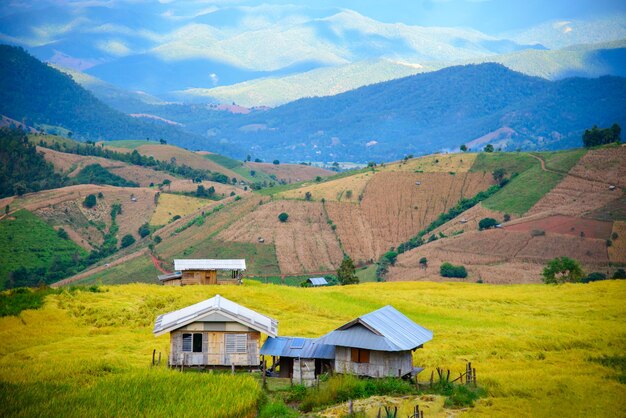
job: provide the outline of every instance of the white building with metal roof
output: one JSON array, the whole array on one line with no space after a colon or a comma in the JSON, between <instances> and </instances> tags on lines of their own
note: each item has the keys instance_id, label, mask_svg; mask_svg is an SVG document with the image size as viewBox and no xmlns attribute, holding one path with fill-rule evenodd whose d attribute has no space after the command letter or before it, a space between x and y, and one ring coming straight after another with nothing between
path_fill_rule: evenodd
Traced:
<instances>
[{"instance_id":1,"label":"white building with metal roof","mask_svg":"<svg viewBox=\"0 0 626 418\"><path fill-rule=\"evenodd\" d=\"M276 338L278 331L278 324L276 320L245 307L218 295L212 298L178 310L160 315L156 320L153 332L156 337L170 332L170 351L169 362L170 366L239 366L258 366L260 361L260 333Z\"/></svg>"}]
</instances>

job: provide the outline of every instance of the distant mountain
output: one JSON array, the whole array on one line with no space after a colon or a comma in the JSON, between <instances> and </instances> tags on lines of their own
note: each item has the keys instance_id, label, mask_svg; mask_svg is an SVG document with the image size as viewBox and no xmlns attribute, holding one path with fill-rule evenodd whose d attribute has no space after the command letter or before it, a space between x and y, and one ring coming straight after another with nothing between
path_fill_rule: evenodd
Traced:
<instances>
[{"instance_id":1,"label":"distant mountain","mask_svg":"<svg viewBox=\"0 0 626 418\"><path fill-rule=\"evenodd\" d=\"M499 55L493 55L461 61L445 62L430 62L423 65L400 61L386 60L364 61L338 66L321 68L302 73L280 77L272 77L253 80L242 83L208 89L190 89L180 92L177 97L185 101L217 100L226 103L235 102L244 106L276 106L302 98L328 96L340 93L366 85L404 77L415 74L432 71L455 65L491 62L501 63L511 69L530 75L555 80L573 76L588 77L598 77L604 75L626 76L626 39L607 43L573 46L556 50L527 49Z\"/></svg>"},{"instance_id":2,"label":"distant mountain","mask_svg":"<svg viewBox=\"0 0 626 418\"><path fill-rule=\"evenodd\" d=\"M594 124L606 126L616 122L626 127L626 79L608 76L595 79L570 78L558 81L551 81L514 72L499 64L480 64L446 68L436 72L421 74L364 87L331 97L302 99L268 111L258 111L245 115L233 115L196 109L195 122L186 126L198 133L210 132L211 137L240 147L252 155L267 159L278 158L282 161L385 161L401 158L407 154L419 155L436 151L457 149L460 145L488 135L504 149L558 149L581 145L581 136L584 130ZM164 106L165 117L173 108Z\"/></svg>"},{"instance_id":3,"label":"distant mountain","mask_svg":"<svg viewBox=\"0 0 626 418\"><path fill-rule=\"evenodd\" d=\"M18 121L26 121L27 125L53 130L58 128L71 131L76 138L96 140L162 138L172 142L198 143L201 138L165 123L133 118L109 107L97 99L89 92L73 81L71 77L39 61L20 48L0 44L0 113ZM212 146L210 141L203 140L203 145L208 149L214 151L224 150L223 146Z\"/></svg>"}]
</instances>

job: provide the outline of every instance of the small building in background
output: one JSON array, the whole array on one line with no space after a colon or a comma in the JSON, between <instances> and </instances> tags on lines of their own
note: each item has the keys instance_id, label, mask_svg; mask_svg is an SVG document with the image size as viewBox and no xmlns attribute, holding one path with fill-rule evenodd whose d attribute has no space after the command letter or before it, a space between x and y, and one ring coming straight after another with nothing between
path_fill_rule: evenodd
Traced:
<instances>
[{"instance_id":1,"label":"small building in background","mask_svg":"<svg viewBox=\"0 0 626 418\"><path fill-rule=\"evenodd\" d=\"M291 378L293 383L311 386L315 383L316 379L320 374L332 371L333 369L335 354L335 347L330 345L319 343L317 339L294 337L269 337L265 342L261 349L261 355L273 357L271 372L273 376L284 378Z\"/></svg>"},{"instance_id":2,"label":"small building in background","mask_svg":"<svg viewBox=\"0 0 626 418\"><path fill-rule=\"evenodd\" d=\"M170 354L168 360L168 366L203 367L258 367L260 363L260 345L261 333L271 337L276 337L278 332L278 324L276 320L256 312L220 296L220 295L181 309L161 315L156 320L153 332L156 336L170 333Z\"/></svg>"},{"instance_id":3,"label":"small building in background","mask_svg":"<svg viewBox=\"0 0 626 418\"><path fill-rule=\"evenodd\" d=\"M233 284L240 284L246 267L246 259L174 259L174 266L175 272L157 276L159 281L165 285L176 286L192 285Z\"/></svg>"},{"instance_id":4,"label":"small building in background","mask_svg":"<svg viewBox=\"0 0 626 418\"><path fill-rule=\"evenodd\" d=\"M318 343L335 346L335 372L362 376L379 377L415 375L424 369L413 367L412 351L413 351L432 339L433 335L432 331L426 329L415 323L394 308L389 305L362 316L317 339Z\"/></svg>"},{"instance_id":5,"label":"small building in background","mask_svg":"<svg viewBox=\"0 0 626 418\"><path fill-rule=\"evenodd\" d=\"M330 285L324 277L316 277L314 278L308 278L306 281L311 287L326 286Z\"/></svg>"}]
</instances>

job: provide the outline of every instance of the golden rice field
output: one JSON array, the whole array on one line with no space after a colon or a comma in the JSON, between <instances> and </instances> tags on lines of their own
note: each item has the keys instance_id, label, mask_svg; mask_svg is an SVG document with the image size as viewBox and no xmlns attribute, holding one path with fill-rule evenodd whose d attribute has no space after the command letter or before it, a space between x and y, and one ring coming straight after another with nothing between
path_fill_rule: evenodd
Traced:
<instances>
[{"instance_id":1,"label":"golden rice field","mask_svg":"<svg viewBox=\"0 0 626 418\"><path fill-rule=\"evenodd\" d=\"M468 360L477 368L478 381L489 393L472 408L455 412L455 416L521 417L622 416L626 407L626 389L623 372L591 360L606 356L623 364L626 347L625 313L626 281L610 281L562 286L528 285L494 286L483 284L411 282L395 283L369 283L351 287L305 288L280 287L247 281L241 287L192 286L180 288L141 284L107 286L102 293L76 292L49 296L42 310L24 312L18 317L0 317L0 416L253 416L260 391L256 382L246 373L234 377L207 373L183 373L150 367L152 349L168 354L168 336L154 338L151 331L156 315L211 297L217 293L279 320L279 334L285 335L319 336L366 312L390 303L418 323L434 331L434 339L414 354L415 363L427 367L421 376L425 380L436 366L461 371ZM433 410L429 417L449 416L449 410Z\"/></svg>"},{"instance_id":2,"label":"golden rice field","mask_svg":"<svg viewBox=\"0 0 626 418\"><path fill-rule=\"evenodd\" d=\"M194 212L203 207L215 205L217 202L188 196L171 194L165 193L161 193L159 197L157 206L150 220L150 225L166 225L174 216L178 215L182 217Z\"/></svg>"}]
</instances>

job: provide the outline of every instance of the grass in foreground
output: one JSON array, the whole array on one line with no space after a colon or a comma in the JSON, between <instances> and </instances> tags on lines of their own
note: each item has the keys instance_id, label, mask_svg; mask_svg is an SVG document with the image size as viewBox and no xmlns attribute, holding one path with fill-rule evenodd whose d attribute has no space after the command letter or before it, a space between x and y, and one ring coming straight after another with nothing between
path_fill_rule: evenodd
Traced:
<instances>
[{"instance_id":1,"label":"grass in foreground","mask_svg":"<svg viewBox=\"0 0 626 418\"><path fill-rule=\"evenodd\" d=\"M616 416L626 409L626 386L619 381L623 371L621 358L626 348L622 319L625 314L626 282L607 281L588 284L495 286L464 283L369 283L353 286L304 289L246 281L243 286L191 286L180 288L139 284L103 287L104 293L77 292L48 295L42 309L23 311L19 317L0 317L0 380L2 387L1 416L55 415L60 416L136 415L235 416L247 408L253 415L258 401L254 387L245 374L213 385L217 375L186 373L149 368L153 348L167 356L169 336L154 337L151 332L155 316L212 297L217 293L278 320L280 335L320 336L358 316L390 303L421 325L434 331L434 339L414 353L415 364L426 367L422 379L438 366L460 372L469 360L477 369L478 382L487 392L487 397L479 400L473 409L457 411L458 416L508 417L513 416ZM215 390L216 401L209 403L208 389ZM450 411L444 410L428 417L447 416Z\"/></svg>"}]
</instances>

